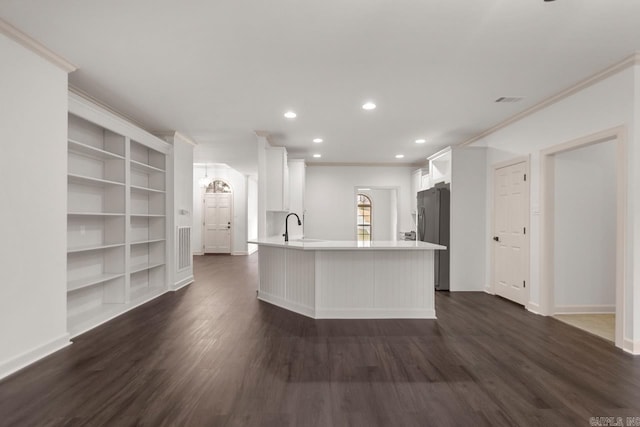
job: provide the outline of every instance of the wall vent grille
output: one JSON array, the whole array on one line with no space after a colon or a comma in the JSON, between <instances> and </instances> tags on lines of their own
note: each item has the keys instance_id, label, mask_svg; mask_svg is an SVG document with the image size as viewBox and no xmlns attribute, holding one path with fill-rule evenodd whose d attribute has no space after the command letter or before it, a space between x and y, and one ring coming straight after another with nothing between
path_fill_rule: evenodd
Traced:
<instances>
[{"instance_id":1,"label":"wall vent grille","mask_svg":"<svg viewBox=\"0 0 640 427\"><path fill-rule=\"evenodd\" d=\"M500 97L495 100L496 103L513 103L521 101L524 98L522 97Z\"/></svg>"},{"instance_id":2,"label":"wall vent grille","mask_svg":"<svg viewBox=\"0 0 640 427\"><path fill-rule=\"evenodd\" d=\"M178 256L177 265L177 271L181 271L189 268L192 266L191 243L191 226L178 226L177 229L177 258Z\"/></svg>"}]
</instances>

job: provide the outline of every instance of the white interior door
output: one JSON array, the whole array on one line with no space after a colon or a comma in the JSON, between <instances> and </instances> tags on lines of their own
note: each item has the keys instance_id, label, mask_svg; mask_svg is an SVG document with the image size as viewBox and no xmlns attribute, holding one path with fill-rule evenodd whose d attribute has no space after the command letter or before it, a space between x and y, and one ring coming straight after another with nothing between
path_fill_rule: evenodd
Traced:
<instances>
[{"instance_id":1,"label":"white interior door","mask_svg":"<svg viewBox=\"0 0 640 427\"><path fill-rule=\"evenodd\" d=\"M528 239L529 187L526 179L527 165L525 161L495 169L494 174L494 239L493 264L494 290L496 294L523 305L527 304L528 294L527 286L529 261Z\"/></svg>"},{"instance_id":2,"label":"white interior door","mask_svg":"<svg viewBox=\"0 0 640 427\"><path fill-rule=\"evenodd\" d=\"M211 194L207 193L204 197L204 253L231 253L231 218L232 194L228 193L215 193Z\"/></svg>"}]
</instances>

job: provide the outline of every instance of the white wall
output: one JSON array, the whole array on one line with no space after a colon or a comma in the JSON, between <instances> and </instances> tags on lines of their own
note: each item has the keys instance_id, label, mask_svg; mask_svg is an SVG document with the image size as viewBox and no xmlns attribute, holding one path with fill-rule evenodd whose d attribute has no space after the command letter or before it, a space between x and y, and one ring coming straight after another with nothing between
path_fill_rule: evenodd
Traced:
<instances>
[{"instance_id":1,"label":"white wall","mask_svg":"<svg viewBox=\"0 0 640 427\"><path fill-rule=\"evenodd\" d=\"M555 249L555 303L557 312L587 310L592 307L601 312L603 306L614 312L616 268L615 260L616 242L616 145L614 140L555 155Z\"/></svg>"},{"instance_id":2,"label":"white wall","mask_svg":"<svg viewBox=\"0 0 640 427\"><path fill-rule=\"evenodd\" d=\"M173 205L174 217L174 226L173 234L176 235L178 226L192 226L192 234L193 232L193 207L194 203L193 196L193 189L194 185L193 178L193 145L183 140L179 137L173 137L173 181L174 201ZM175 258L172 262L174 273L172 286L177 287L190 282L193 277L193 266L178 272ZM189 213L180 213L184 211ZM177 255L177 244L176 247L176 253Z\"/></svg>"},{"instance_id":3,"label":"white wall","mask_svg":"<svg viewBox=\"0 0 640 427\"><path fill-rule=\"evenodd\" d=\"M466 147L452 149L451 177L450 232L450 291L481 291L486 288L486 241L486 211L485 207L486 185L484 178L486 167L486 150L482 148Z\"/></svg>"},{"instance_id":4,"label":"white wall","mask_svg":"<svg viewBox=\"0 0 640 427\"><path fill-rule=\"evenodd\" d=\"M66 268L67 116L68 108L67 73L0 34L0 125L3 141L0 156L0 234L1 238L0 253L2 280L0 287L0 378L30 362L68 343L66 320Z\"/></svg>"},{"instance_id":5,"label":"white wall","mask_svg":"<svg viewBox=\"0 0 640 427\"><path fill-rule=\"evenodd\" d=\"M536 311L540 301L540 150L621 125L627 126L628 160L628 183L627 238L625 244L626 261L625 281L626 313L625 326L628 339L640 341L640 318L634 320L632 316L634 299L640 291L640 260L633 257L634 247L640 248L640 232L632 237L633 223L640 224L640 209L634 210L633 205L640 206L640 179L636 165L640 165L640 152L635 126L639 110L634 112L634 94L635 90L634 81L640 70L635 65L528 116L486 137L476 144L489 146L488 154L486 210L490 214L493 197L491 165L523 155L531 155L531 212L530 216L531 246L531 283L529 308ZM491 216L487 214L487 248L490 248ZM487 275L491 271L490 260L487 254Z\"/></svg>"},{"instance_id":6,"label":"white wall","mask_svg":"<svg viewBox=\"0 0 640 427\"><path fill-rule=\"evenodd\" d=\"M353 240L355 236L355 211L354 188L380 187L397 188L398 224L398 231L415 230L414 220L410 212L411 188L411 174L414 168L408 167L358 166L324 166L307 164L305 200L307 214L305 216L305 237L335 240Z\"/></svg>"},{"instance_id":7,"label":"white wall","mask_svg":"<svg viewBox=\"0 0 640 427\"><path fill-rule=\"evenodd\" d=\"M247 179L247 234L249 240L254 240L258 238L258 184L256 178L249 176ZM248 244L248 253L250 254L258 250L258 246L254 244Z\"/></svg>"},{"instance_id":8,"label":"white wall","mask_svg":"<svg viewBox=\"0 0 640 427\"><path fill-rule=\"evenodd\" d=\"M247 214L247 177L239 172L225 165L217 165L213 166L208 166L206 171L209 177L213 179L220 179L228 183L232 187L233 195L233 211L231 248L232 254L241 255L248 253L247 234L248 217ZM202 188L199 184L199 180L205 176L205 167L201 165L195 165L193 169L193 222L194 226L193 230L192 249L195 254L202 254L203 250L202 221L203 223L202 196Z\"/></svg>"}]
</instances>

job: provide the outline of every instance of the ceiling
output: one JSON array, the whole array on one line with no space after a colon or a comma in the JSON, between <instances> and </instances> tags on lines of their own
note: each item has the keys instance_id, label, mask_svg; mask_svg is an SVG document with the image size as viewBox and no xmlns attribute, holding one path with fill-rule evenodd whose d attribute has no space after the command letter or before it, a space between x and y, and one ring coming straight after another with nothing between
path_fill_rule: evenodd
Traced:
<instances>
[{"instance_id":1,"label":"ceiling","mask_svg":"<svg viewBox=\"0 0 640 427\"><path fill-rule=\"evenodd\" d=\"M177 130L201 143L195 161L226 163L245 173L256 173L256 130L269 132L272 144L287 146L290 156L319 161L310 155L320 153L322 162L375 163L419 163L443 146L460 143L618 61L640 49L640 0L518 0L393 0L325 0L321 1L265 0L0 0L0 16L79 67L70 77L70 83L144 125L149 130ZM525 97L517 103L494 103L501 96ZM360 106L371 99L378 107L366 112ZM282 117L290 109L299 115L293 121ZM413 142L419 137L428 140L424 145ZM315 137L323 138L323 144L313 144Z\"/></svg>"}]
</instances>

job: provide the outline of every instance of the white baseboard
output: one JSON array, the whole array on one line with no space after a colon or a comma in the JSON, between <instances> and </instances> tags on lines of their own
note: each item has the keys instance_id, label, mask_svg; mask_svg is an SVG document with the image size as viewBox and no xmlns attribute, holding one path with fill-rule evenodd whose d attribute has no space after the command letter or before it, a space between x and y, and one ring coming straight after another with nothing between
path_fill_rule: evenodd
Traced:
<instances>
[{"instance_id":1,"label":"white baseboard","mask_svg":"<svg viewBox=\"0 0 640 427\"><path fill-rule=\"evenodd\" d=\"M230 255L235 256L244 256L249 255L249 252L247 251L235 251L230 253L232 254Z\"/></svg>"},{"instance_id":2,"label":"white baseboard","mask_svg":"<svg viewBox=\"0 0 640 427\"><path fill-rule=\"evenodd\" d=\"M390 309L368 308L352 308L350 309L316 309L316 319L436 319L435 309Z\"/></svg>"},{"instance_id":3,"label":"white baseboard","mask_svg":"<svg viewBox=\"0 0 640 427\"><path fill-rule=\"evenodd\" d=\"M12 359L0 363L0 379L4 378L33 363L55 352L72 344L69 334L65 334L47 343L17 356Z\"/></svg>"},{"instance_id":4,"label":"white baseboard","mask_svg":"<svg viewBox=\"0 0 640 427\"><path fill-rule=\"evenodd\" d=\"M202 251L198 251L200 252L192 252L192 255L197 256L203 256L204 254L204 252Z\"/></svg>"},{"instance_id":5,"label":"white baseboard","mask_svg":"<svg viewBox=\"0 0 640 427\"><path fill-rule=\"evenodd\" d=\"M250 246L248 251L248 255L250 255L258 251L258 245L248 245Z\"/></svg>"},{"instance_id":6,"label":"white baseboard","mask_svg":"<svg viewBox=\"0 0 640 427\"><path fill-rule=\"evenodd\" d=\"M172 291L176 291L194 282L194 276L192 275L182 280L181 280L174 284Z\"/></svg>"},{"instance_id":7,"label":"white baseboard","mask_svg":"<svg viewBox=\"0 0 640 427\"><path fill-rule=\"evenodd\" d=\"M534 314L539 315L543 315L540 310L540 308L539 304L535 303L530 301L525 307L528 311Z\"/></svg>"},{"instance_id":8,"label":"white baseboard","mask_svg":"<svg viewBox=\"0 0 640 427\"><path fill-rule=\"evenodd\" d=\"M633 342L635 341L628 339L625 338L623 341L623 349L624 351L633 355L640 355L640 341Z\"/></svg>"},{"instance_id":9,"label":"white baseboard","mask_svg":"<svg viewBox=\"0 0 640 427\"><path fill-rule=\"evenodd\" d=\"M294 312L308 317L315 318L315 311L313 307L303 305L294 303L268 293L264 292L258 291L258 299L266 302L280 307Z\"/></svg>"},{"instance_id":10,"label":"white baseboard","mask_svg":"<svg viewBox=\"0 0 640 427\"><path fill-rule=\"evenodd\" d=\"M615 305L571 305L569 306L555 306L554 314L615 314Z\"/></svg>"},{"instance_id":11,"label":"white baseboard","mask_svg":"<svg viewBox=\"0 0 640 427\"><path fill-rule=\"evenodd\" d=\"M484 292L490 295L495 295L495 293L491 287L487 286L486 288L485 286Z\"/></svg>"}]
</instances>

